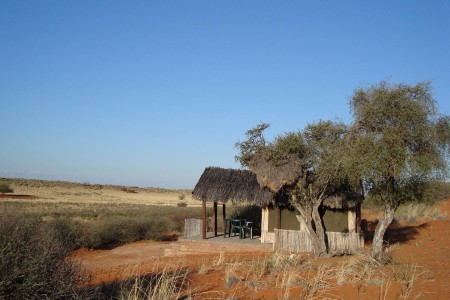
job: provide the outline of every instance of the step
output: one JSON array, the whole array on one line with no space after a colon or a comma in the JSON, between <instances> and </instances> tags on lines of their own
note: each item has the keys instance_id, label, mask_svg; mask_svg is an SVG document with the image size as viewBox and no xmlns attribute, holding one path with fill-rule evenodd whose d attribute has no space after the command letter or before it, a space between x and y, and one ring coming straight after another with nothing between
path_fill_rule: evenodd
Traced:
<instances>
[{"instance_id":1,"label":"step","mask_svg":"<svg viewBox=\"0 0 450 300\"><path fill-rule=\"evenodd\" d=\"M226 252L228 253L239 252L271 251L272 248L271 245L257 244L243 244L223 242L218 241L192 240L184 240L184 239L172 244L171 248L166 249L164 253L165 256L177 256L191 254L206 254Z\"/></svg>"}]
</instances>

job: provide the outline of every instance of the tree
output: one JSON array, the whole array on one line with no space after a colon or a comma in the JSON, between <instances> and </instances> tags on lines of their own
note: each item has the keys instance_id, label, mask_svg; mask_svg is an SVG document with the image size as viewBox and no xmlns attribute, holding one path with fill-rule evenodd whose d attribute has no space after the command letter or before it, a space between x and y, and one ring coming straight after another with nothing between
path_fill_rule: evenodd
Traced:
<instances>
[{"instance_id":1,"label":"tree","mask_svg":"<svg viewBox=\"0 0 450 300\"><path fill-rule=\"evenodd\" d=\"M374 85L369 88L360 88L356 89L350 101L351 108L354 116L354 122L351 131L353 141L348 156L348 166L355 179L361 178L367 191L378 200L383 210L383 215L376 228L373 240L371 254L375 259L382 260L383 248L383 239L386 229L392 221L396 210L401 203L422 200L424 184L439 178L445 178L447 173L450 133L448 116L439 116L436 103L432 96L430 84L425 82L414 85L392 84L383 81L379 85Z\"/></svg>"},{"instance_id":2,"label":"tree","mask_svg":"<svg viewBox=\"0 0 450 300\"><path fill-rule=\"evenodd\" d=\"M244 166L249 168L256 174L259 183L276 193L283 192L289 195L291 204L301 214L299 219L311 239L315 255L322 256L327 253L327 249L324 226L318 210L324 200L337 194L351 192L351 186L344 171L344 153L347 128L344 124L327 121L321 121L315 124L310 124L301 132L291 132L280 135L270 142L266 141L263 134L264 130L268 128L268 124L261 124L246 132L247 141L235 143L240 152L235 158Z\"/></svg>"},{"instance_id":3,"label":"tree","mask_svg":"<svg viewBox=\"0 0 450 300\"><path fill-rule=\"evenodd\" d=\"M12 193L13 191L9 186L8 184L4 183L0 183L0 193L3 194L8 193Z\"/></svg>"}]
</instances>

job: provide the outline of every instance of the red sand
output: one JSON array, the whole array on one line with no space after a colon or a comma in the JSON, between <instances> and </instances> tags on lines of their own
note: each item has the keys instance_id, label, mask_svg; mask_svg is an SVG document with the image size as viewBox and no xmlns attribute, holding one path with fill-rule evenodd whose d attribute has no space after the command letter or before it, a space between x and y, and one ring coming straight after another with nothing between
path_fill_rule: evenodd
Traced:
<instances>
[{"instance_id":1,"label":"red sand","mask_svg":"<svg viewBox=\"0 0 450 300\"><path fill-rule=\"evenodd\" d=\"M406 284L398 279L398 269L403 266L416 266L416 278L407 299L450 299L450 291L448 283L450 278L450 222L448 218L444 220L426 221L415 224L394 224L388 229L387 236L392 244L397 244L393 253L393 262L381 268L381 272L390 280L391 284L385 293L386 285L361 283L356 286L347 284L339 285L335 284L332 288L319 292L314 296L320 299L404 299L407 288ZM225 266L214 268L204 274L198 272L201 265L210 265L219 255L192 255L181 257L163 257L164 249L170 246L170 242L163 242L143 241L122 246L109 250L97 250L93 251L81 249L73 253L73 257L81 260L83 265L92 276L91 284L98 284L126 280L132 276L157 272L165 265L179 266L181 264L191 271L188 277L190 293L194 299L222 299L232 296L238 299L278 299L284 295L285 290L279 287L273 287L274 278L267 276L261 277L259 282L237 284L227 287L225 283ZM226 255L226 261L258 259L267 254L242 254ZM336 257L312 261L315 265L336 263L343 258ZM302 285L289 289L289 298L298 298L301 292ZM440 205L441 213L449 214L450 199ZM370 222L375 216L363 216Z\"/></svg>"}]
</instances>

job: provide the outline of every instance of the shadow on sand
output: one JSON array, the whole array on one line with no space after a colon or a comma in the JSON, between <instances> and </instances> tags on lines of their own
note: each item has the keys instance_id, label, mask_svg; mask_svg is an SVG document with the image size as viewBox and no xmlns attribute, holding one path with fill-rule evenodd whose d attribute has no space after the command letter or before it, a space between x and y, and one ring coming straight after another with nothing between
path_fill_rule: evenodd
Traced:
<instances>
[{"instance_id":1,"label":"shadow on sand","mask_svg":"<svg viewBox=\"0 0 450 300\"><path fill-rule=\"evenodd\" d=\"M427 222L419 225L401 225L398 221L394 220L388 227L385 233L384 240L387 244L391 244L400 243L402 244L415 239L415 236L419 234L419 231L426 228L430 226ZM375 229L379 220L373 221L362 220L366 227L364 233L365 243L369 245L372 244Z\"/></svg>"}]
</instances>

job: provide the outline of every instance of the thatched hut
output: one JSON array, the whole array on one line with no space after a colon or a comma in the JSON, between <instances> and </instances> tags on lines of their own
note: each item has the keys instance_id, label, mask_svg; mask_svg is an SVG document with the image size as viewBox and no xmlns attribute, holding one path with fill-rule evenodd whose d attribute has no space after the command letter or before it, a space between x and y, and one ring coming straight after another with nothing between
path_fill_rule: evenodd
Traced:
<instances>
[{"instance_id":1,"label":"thatched hut","mask_svg":"<svg viewBox=\"0 0 450 300\"><path fill-rule=\"evenodd\" d=\"M207 167L204 171L194 189L192 193L194 199L200 200L204 202L213 202L225 204L230 201L233 203L251 203L261 205L271 203L273 200L274 194L267 189L260 188L255 174L248 170L228 169L213 167Z\"/></svg>"},{"instance_id":2,"label":"thatched hut","mask_svg":"<svg viewBox=\"0 0 450 300\"><path fill-rule=\"evenodd\" d=\"M267 189L259 187L255 174L248 170L227 169L215 167L207 167L204 171L194 189L192 193L194 199L202 201L203 207L203 228L202 232L203 238L206 238L206 203L213 203L214 207L213 226L214 235L217 236L217 204L221 202L223 219L226 219L226 205L229 201L234 204L242 204L244 203L262 205L273 202L274 194Z\"/></svg>"},{"instance_id":3,"label":"thatched hut","mask_svg":"<svg viewBox=\"0 0 450 300\"><path fill-rule=\"evenodd\" d=\"M261 228L261 242L274 242L274 229L281 229L302 231L301 224L297 218L298 212L290 206L283 194L275 194L269 190L260 186L257 180L256 174L248 170L226 169L215 167L209 167L205 169L193 191L193 198L203 202L204 219L203 224L203 237L206 238L206 203L214 203L214 222L213 229L217 237L217 204L222 202L223 208L223 216L225 219L226 213L226 204L230 201L234 204L239 204L246 203L259 205L262 209ZM326 199L321 208L321 212L326 231L339 232L359 232L360 204L362 199L361 195L343 194Z\"/></svg>"}]
</instances>

